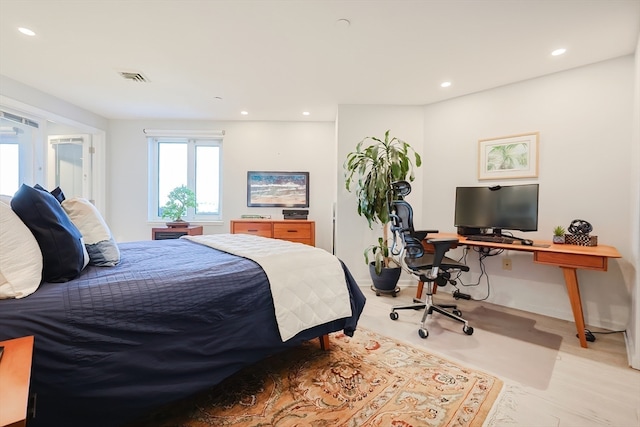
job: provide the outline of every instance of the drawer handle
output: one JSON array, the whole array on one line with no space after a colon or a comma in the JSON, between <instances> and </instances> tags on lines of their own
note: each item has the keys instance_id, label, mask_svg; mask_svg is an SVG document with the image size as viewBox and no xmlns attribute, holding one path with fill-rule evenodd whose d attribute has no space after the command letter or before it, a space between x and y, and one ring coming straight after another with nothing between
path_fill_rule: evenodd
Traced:
<instances>
[{"instance_id":1,"label":"drawer handle","mask_svg":"<svg viewBox=\"0 0 640 427\"><path fill-rule=\"evenodd\" d=\"M295 233L299 231L297 230L287 230L287 232L291 233Z\"/></svg>"},{"instance_id":2,"label":"drawer handle","mask_svg":"<svg viewBox=\"0 0 640 427\"><path fill-rule=\"evenodd\" d=\"M256 229L250 229L246 231L250 232L258 232L258 230Z\"/></svg>"}]
</instances>

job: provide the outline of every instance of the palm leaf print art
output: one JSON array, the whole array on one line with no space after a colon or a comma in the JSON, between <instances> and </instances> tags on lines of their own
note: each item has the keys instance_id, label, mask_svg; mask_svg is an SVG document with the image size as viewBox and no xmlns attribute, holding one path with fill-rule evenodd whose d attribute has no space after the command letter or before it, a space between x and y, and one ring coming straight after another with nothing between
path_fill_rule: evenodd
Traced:
<instances>
[{"instance_id":1,"label":"palm leaf print art","mask_svg":"<svg viewBox=\"0 0 640 427\"><path fill-rule=\"evenodd\" d=\"M522 142L518 143L497 145L491 148L488 153L486 167L486 171L511 170L522 170L528 168L528 158L529 152L528 147L528 143Z\"/></svg>"}]
</instances>

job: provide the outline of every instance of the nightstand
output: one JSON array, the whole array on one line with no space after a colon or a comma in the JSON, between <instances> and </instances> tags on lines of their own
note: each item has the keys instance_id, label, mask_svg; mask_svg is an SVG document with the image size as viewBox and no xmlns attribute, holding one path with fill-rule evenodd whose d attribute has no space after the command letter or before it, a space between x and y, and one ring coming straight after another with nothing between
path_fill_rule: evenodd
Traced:
<instances>
[{"instance_id":1,"label":"nightstand","mask_svg":"<svg viewBox=\"0 0 640 427\"><path fill-rule=\"evenodd\" d=\"M33 335L4 341L0 341L0 346L4 347L2 358L0 360L0 404L2 408L0 411L0 427L22 427L26 426L26 422L33 350L34 339Z\"/></svg>"},{"instance_id":2,"label":"nightstand","mask_svg":"<svg viewBox=\"0 0 640 427\"><path fill-rule=\"evenodd\" d=\"M202 235L203 233L203 226L189 226L185 227L170 227L152 228L152 239L154 240L177 239L182 236L187 235L191 236Z\"/></svg>"}]
</instances>

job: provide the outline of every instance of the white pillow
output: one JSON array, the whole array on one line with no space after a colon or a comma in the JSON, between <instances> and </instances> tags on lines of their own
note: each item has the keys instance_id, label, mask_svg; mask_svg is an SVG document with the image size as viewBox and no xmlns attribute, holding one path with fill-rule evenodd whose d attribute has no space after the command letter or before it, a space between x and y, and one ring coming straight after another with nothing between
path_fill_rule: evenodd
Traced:
<instances>
[{"instance_id":1,"label":"white pillow","mask_svg":"<svg viewBox=\"0 0 640 427\"><path fill-rule=\"evenodd\" d=\"M25 297L36 291L42 280L43 264L43 257L39 246L32 233L12 209L5 202L0 202L0 299Z\"/></svg>"},{"instance_id":2,"label":"white pillow","mask_svg":"<svg viewBox=\"0 0 640 427\"><path fill-rule=\"evenodd\" d=\"M82 198L71 198L63 201L61 205L73 223L78 229L82 235L90 259L89 263L98 266L114 266L120 262L120 253L117 244L113 238L109 228L96 207L86 199Z\"/></svg>"}]
</instances>

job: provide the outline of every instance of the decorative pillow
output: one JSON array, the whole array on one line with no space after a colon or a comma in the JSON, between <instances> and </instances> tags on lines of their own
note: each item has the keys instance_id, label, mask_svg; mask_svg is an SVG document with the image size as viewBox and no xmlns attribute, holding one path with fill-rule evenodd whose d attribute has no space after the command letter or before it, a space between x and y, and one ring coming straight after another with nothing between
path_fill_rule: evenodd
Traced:
<instances>
[{"instance_id":1,"label":"decorative pillow","mask_svg":"<svg viewBox=\"0 0 640 427\"><path fill-rule=\"evenodd\" d=\"M113 238L109 228L97 208L90 202L86 199L80 198L73 198L62 201L62 206L74 224L82 234L90 259L89 263L98 266L114 266L118 264L120 260L120 252L117 244Z\"/></svg>"},{"instance_id":2,"label":"decorative pillow","mask_svg":"<svg viewBox=\"0 0 640 427\"><path fill-rule=\"evenodd\" d=\"M8 204L0 201L0 299L25 297L36 291L42 280L43 261L42 254L36 240L31 232Z\"/></svg>"},{"instance_id":3,"label":"decorative pillow","mask_svg":"<svg viewBox=\"0 0 640 427\"><path fill-rule=\"evenodd\" d=\"M65 196L60 187L56 187L55 189L50 192L56 199L60 203L61 203L65 200Z\"/></svg>"},{"instance_id":4,"label":"decorative pillow","mask_svg":"<svg viewBox=\"0 0 640 427\"><path fill-rule=\"evenodd\" d=\"M50 192L51 195L55 197L58 202L61 203L65 200L65 196L59 186ZM35 184L34 187L35 189L43 191L47 191L45 188L38 184Z\"/></svg>"},{"instance_id":5,"label":"decorative pillow","mask_svg":"<svg viewBox=\"0 0 640 427\"><path fill-rule=\"evenodd\" d=\"M50 282L64 282L75 278L87 264L89 258L80 232L71 221L57 200L48 192L36 189L23 184L10 201L13 210L30 230L37 241L43 256L43 280Z\"/></svg>"}]
</instances>

